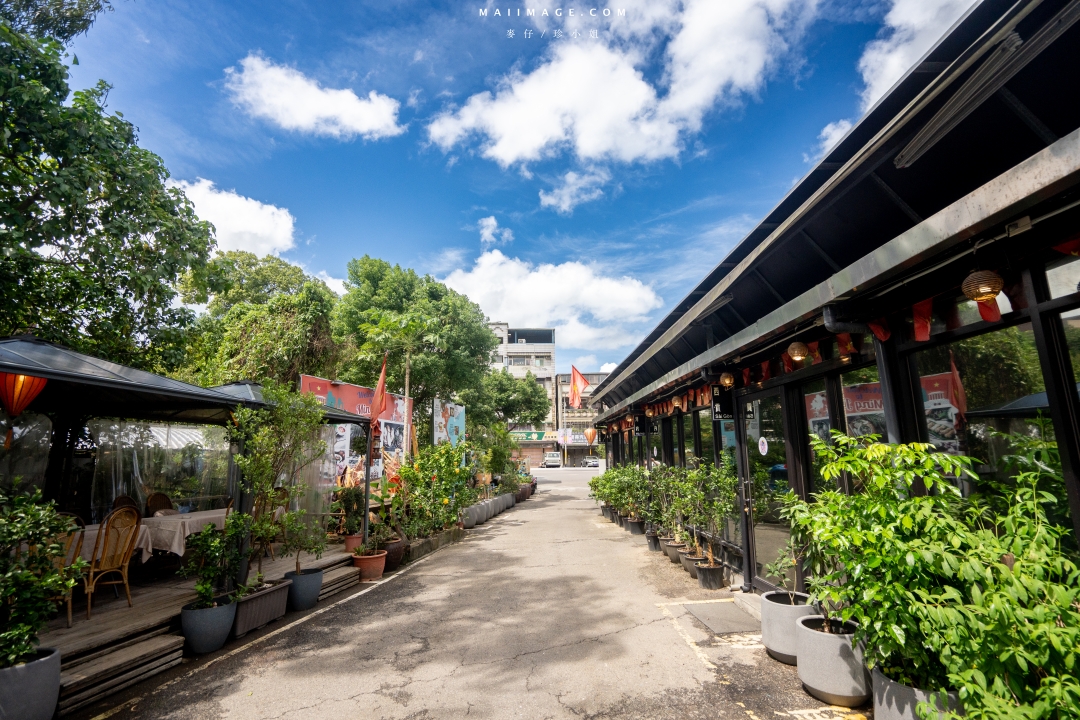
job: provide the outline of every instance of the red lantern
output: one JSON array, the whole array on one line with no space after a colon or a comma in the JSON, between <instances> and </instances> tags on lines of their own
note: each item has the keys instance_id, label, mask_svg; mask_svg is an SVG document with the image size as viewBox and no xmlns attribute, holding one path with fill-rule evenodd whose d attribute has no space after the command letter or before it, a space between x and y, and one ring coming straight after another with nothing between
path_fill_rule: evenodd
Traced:
<instances>
[{"instance_id":1,"label":"red lantern","mask_svg":"<svg viewBox=\"0 0 1080 720\"><path fill-rule=\"evenodd\" d=\"M0 373L0 401L12 421L33 401L44 388L47 382L46 378L10 373ZM8 430L4 444L4 449L10 449L11 442L13 437L13 425Z\"/></svg>"}]
</instances>

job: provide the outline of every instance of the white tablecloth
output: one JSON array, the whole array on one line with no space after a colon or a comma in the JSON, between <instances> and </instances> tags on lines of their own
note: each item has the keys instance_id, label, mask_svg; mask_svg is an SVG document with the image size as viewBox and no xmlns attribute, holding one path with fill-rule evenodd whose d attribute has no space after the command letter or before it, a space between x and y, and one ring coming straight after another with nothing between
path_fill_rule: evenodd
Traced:
<instances>
[{"instance_id":1,"label":"white tablecloth","mask_svg":"<svg viewBox=\"0 0 1080 720\"><path fill-rule=\"evenodd\" d=\"M165 550L181 556L185 553L185 538L191 534L200 532L207 524L212 524L219 529L224 529L226 509L218 509L143 519L141 527L148 530L151 542L153 548Z\"/></svg>"},{"instance_id":2,"label":"white tablecloth","mask_svg":"<svg viewBox=\"0 0 1080 720\"><path fill-rule=\"evenodd\" d=\"M80 553L81 557L89 562L94 551L100 525L87 525L84 531L83 542ZM138 535L136 541L136 549L141 550L143 563L151 559L153 546L149 529L144 525L140 525Z\"/></svg>"}]
</instances>

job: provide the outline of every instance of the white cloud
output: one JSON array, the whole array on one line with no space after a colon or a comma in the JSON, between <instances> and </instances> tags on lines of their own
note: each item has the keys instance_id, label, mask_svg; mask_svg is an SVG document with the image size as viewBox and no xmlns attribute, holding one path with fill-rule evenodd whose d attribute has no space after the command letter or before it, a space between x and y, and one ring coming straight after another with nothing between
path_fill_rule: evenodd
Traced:
<instances>
[{"instance_id":1,"label":"white cloud","mask_svg":"<svg viewBox=\"0 0 1080 720\"><path fill-rule=\"evenodd\" d=\"M199 178L193 183L182 181L169 181L169 186L181 188L192 202L199 217L215 225L218 248L224 251L233 250L244 250L260 256L279 253L291 249L294 245L294 218L287 209L268 204L240 195L234 191L218 189L211 180Z\"/></svg>"},{"instance_id":2,"label":"white cloud","mask_svg":"<svg viewBox=\"0 0 1080 720\"><path fill-rule=\"evenodd\" d=\"M339 296L343 296L345 293L345 280L341 278L336 278L331 276L324 270L317 272L316 277L321 280L334 292Z\"/></svg>"},{"instance_id":3,"label":"white cloud","mask_svg":"<svg viewBox=\"0 0 1080 720\"><path fill-rule=\"evenodd\" d=\"M319 83L294 68L275 64L258 55L251 54L240 61L241 70L226 68L226 86L236 103L253 116L268 120L284 129L337 138L351 138L358 135L370 140L399 135L407 129L396 122L400 103L393 98L371 91L366 98L360 98L350 89L322 88Z\"/></svg>"},{"instance_id":4,"label":"white cloud","mask_svg":"<svg viewBox=\"0 0 1080 720\"><path fill-rule=\"evenodd\" d=\"M502 244L507 243L513 240L513 232L508 228L499 228L497 220L493 215L479 220L477 225L480 235L481 243L484 248L494 244Z\"/></svg>"},{"instance_id":5,"label":"white cloud","mask_svg":"<svg viewBox=\"0 0 1080 720\"><path fill-rule=\"evenodd\" d=\"M488 316L521 327L555 327L558 346L594 350L621 348L632 344L639 339L629 325L647 321L651 312L662 306L662 300L652 288L632 277L610 277L581 262L566 262L559 264L534 264L504 255L498 249L481 253L471 268L454 270L443 281L450 287L466 295L480 306Z\"/></svg>"},{"instance_id":6,"label":"white cloud","mask_svg":"<svg viewBox=\"0 0 1080 720\"><path fill-rule=\"evenodd\" d=\"M857 65L865 85L861 98L863 111L868 110L916 63L977 0L894 0L886 16L882 36L868 44Z\"/></svg>"},{"instance_id":7,"label":"white cloud","mask_svg":"<svg viewBox=\"0 0 1080 720\"><path fill-rule=\"evenodd\" d=\"M542 190L539 193L541 207L552 207L562 214L568 214L579 204L597 199L604 194L601 187L611 179L610 173L606 170L601 168L587 171L581 174L570 170L561 178L561 182L549 193Z\"/></svg>"},{"instance_id":8,"label":"white cloud","mask_svg":"<svg viewBox=\"0 0 1080 720\"><path fill-rule=\"evenodd\" d=\"M555 41L543 64L527 74L516 69L501 79L495 90L474 94L459 108L447 110L428 125L429 138L446 151L474 136L481 138L483 155L505 167L554 155L568 147L580 161L647 161L678 156L683 134L699 131L704 115L714 107L735 104L761 88L766 77L789 48L816 7L816 0L688 0L682 3L640 3L642 11L632 23L611 23L610 42ZM641 72L655 55L656 43L665 41L662 79L654 85ZM586 32L584 19L573 22Z\"/></svg>"},{"instance_id":9,"label":"white cloud","mask_svg":"<svg viewBox=\"0 0 1080 720\"><path fill-rule=\"evenodd\" d=\"M828 124L821 130L818 136L818 143L813 156L806 154L803 155L804 162L809 162L816 161L821 158L840 142L853 125L852 121L848 119L842 119Z\"/></svg>"},{"instance_id":10,"label":"white cloud","mask_svg":"<svg viewBox=\"0 0 1080 720\"><path fill-rule=\"evenodd\" d=\"M580 371L589 371L597 364L597 358L594 354L590 354L578 357L573 361L572 365Z\"/></svg>"},{"instance_id":11,"label":"white cloud","mask_svg":"<svg viewBox=\"0 0 1080 720\"><path fill-rule=\"evenodd\" d=\"M611 362L601 365L600 371L604 373L609 373L613 371L617 367L617 363Z\"/></svg>"}]
</instances>

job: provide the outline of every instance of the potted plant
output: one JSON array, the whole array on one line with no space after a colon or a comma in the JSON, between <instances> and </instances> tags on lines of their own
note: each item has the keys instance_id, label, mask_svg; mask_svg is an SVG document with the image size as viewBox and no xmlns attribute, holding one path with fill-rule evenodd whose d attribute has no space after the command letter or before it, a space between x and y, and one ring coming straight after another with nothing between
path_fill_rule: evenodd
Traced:
<instances>
[{"instance_id":1,"label":"potted plant","mask_svg":"<svg viewBox=\"0 0 1080 720\"><path fill-rule=\"evenodd\" d=\"M281 522L284 538L281 553L285 556L296 553L295 570L284 573L285 579L291 581L288 593L288 605L294 610L308 610L317 603L323 580L323 570L319 568L302 569L301 558L303 553L314 555L316 559L320 559L326 546L326 533L319 523L306 521L304 509L284 513Z\"/></svg>"},{"instance_id":2,"label":"potted plant","mask_svg":"<svg viewBox=\"0 0 1080 720\"><path fill-rule=\"evenodd\" d=\"M365 487L361 485L338 488L335 506L343 515L344 540L346 552L351 552L363 543L362 531L364 514ZM373 491L372 499L378 501Z\"/></svg>"},{"instance_id":3,"label":"potted plant","mask_svg":"<svg viewBox=\"0 0 1080 720\"><path fill-rule=\"evenodd\" d=\"M379 549L380 544L390 536L390 530L385 524L380 523L370 526L368 541L353 551L353 565L360 569L361 581L381 579L384 571L387 554L386 550Z\"/></svg>"},{"instance_id":4,"label":"potted plant","mask_svg":"<svg viewBox=\"0 0 1080 720\"><path fill-rule=\"evenodd\" d=\"M788 574L795 566L795 547L789 540L778 556L776 561L765 566L766 575L777 579L783 590L766 592L762 595L761 614L762 643L770 656L786 664L797 665L796 621L801 617L818 614L809 601L809 595L789 589L790 580Z\"/></svg>"},{"instance_id":5,"label":"potted plant","mask_svg":"<svg viewBox=\"0 0 1080 720\"><path fill-rule=\"evenodd\" d=\"M180 572L184 576L196 578L195 591L198 598L181 609L181 626L188 650L198 655L216 651L224 645L233 626L237 606L225 587L235 574L240 560L240 533L247 529L241 519L230 516L223 531L208 523L201 532L193 534L187 538L186 561Z\"/></svg>"},{"instance_id":6,"label":"potted plant","mask_svg":"<svg viewBox=\"0 0 1080 720\"><path fill-rule=\"evenodd\" d=\"M933 593L955 582L946 571L955 560L923 561L945 547L951 547L969 531L958 512L959 492L952 480L965 476L973 478L970 458L934 452L931 445L916 443L897 445L878 442L877 436L852 438L835 431L829 444L812 434L811 443L826 481L845 473L857 491L850 494L829 490L817 494L809 504L787 495L782 515L791 522L793 543L808 572L807 587L823 614L800 618L796 627L799 674L808 690L826 701L845 705L860 704L870 697L871 677L866 668L876 667L893 680L929 690L949 689L940 654L932 649L925 632L927 624L919 608L919 593ZM911 491L916 478L931 492L924 494Z\"/></svg>"},{"instance_id":7,"label":"potted plant","mask_svg":"<svg viewBox=\"0 0 1080 720\"><path fill-rule=\"evenodd\" d=\"M734 511L736 487L738 482L734 464L731 454L726 452L721 454L719 466L707 465L704 480L704 488L700 520L714 539L720 537L725 524ZM726 567L716 561L712 542L708 539L705 544L705 560L696 564L699 585L706 589L725 589Z\"/></svg>"},{"instance_id":8,"label":"potted plant","mask_svg":"<svg viewBox=\"0 0 1080 720\"><path fill-rule=\"evenodd\" d=\"M48 619L55 611L58 599L71 591L85 564L79 557L72 566L64 567L67 546L61 539L72 530L70 519L58 514L53 503L43 503L40 490L35 489L30 493L10 493L0 491L0 639L0 707L6 717L34 720L50 720L55 712L60 686L60 652L54 648L38 648L38 636Z\"/></svg>"}]
</instances>

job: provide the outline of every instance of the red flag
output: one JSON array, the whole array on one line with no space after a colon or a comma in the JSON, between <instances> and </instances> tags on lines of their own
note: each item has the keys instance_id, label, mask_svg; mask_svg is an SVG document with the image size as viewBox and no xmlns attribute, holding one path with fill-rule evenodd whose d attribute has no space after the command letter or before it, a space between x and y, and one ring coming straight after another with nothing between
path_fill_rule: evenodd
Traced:
<instances>
[{"instance_id":1,"label":"red flag","mask_svg":"<svg viewBox=\"0 0 1080 720\"><path fill-rule=\"evenodd\" d=\"M789 373L794 371L794 362L790 355L786 352L781 354L781 358L784 370L785 373Z\"/></svg>"},{"instance_id":2,"label":"red flag","mask_svg":"<svg viewBox=\"0 0 1080 720\"><path fill-rule=\"evenodd\" d=\"M984 321L991 322L999 322L1001 319L1001 312L995 297L989 301L976 303L981 317Z\"/></svg>"},{"instance_id":3,"label":"red flag","mask_svg":"<svg viewBox=\"0 0 1080 720\"><path fill-rule=\"evenodd\" d=\"M950 399L954 407L956 407L963 419L967 410L967 405L966 394L958 371L955 362L953 353L950 349L950 364L952 380L952 397Z\"/></svg>"},{"instance_id":4,"label":"red flag","mask_svg":"<svg viewBox=\"0 0 1080 720\"><path fill-rule=\"evenodd\" d=\"M891 336L891 332L886 318L881 318L877 320L869 322L868 325L875 336L880 342L887 342Z\"/></svg>"},{"instance_id":5,"label":"red flag","mask_svg":"<svg viewBox=\"0 0 1080 720\"><path fill-rule=\"evenodd\" d=\"M748 386L751 381L751 368L747 367L742 369L743 386Z\"/></svg>"},{"instance_id":6,"label":"red flag","mask_svg":"<svg viewBox=\"0 0 1080 720\"><path fill-rule=\"evenodd\" d=\"M930 335L933 298L931 298L912 305L915 341L929 341Z\"/></svg>"},{"instance_id":7,"label":"red flag","mask_svg":"<svg viewBox=\"0 0 1080 720\"><path fill-rule=\"evenodd\" d=\"M1060 244L1053 246L1054 250L1064 254L1076 256L1080 255L1080 236L1075 236Z\"/></svg>"},{"instance_id":8,"label":"red flag","mask_svg":"<svg viewBox=\"0 0 1080 720\"><path fill-rule=\"evenodd\" d=\"M761 382L771 379L772 375L771 370L771 361L767 360L761 362L762 379L761 377Z\"/></svg>"},{"instance_id":9,"label":"red flag","mask_svg":"<svg viewBox=\"0 0 1080 720\"><path fill-rule=\"evenodd\" d=\"M857 352L852 340L850 333L840 333L836 335L837 341L838 351L840 355L845 355L856 354Z\"/></svg>"},{"instance_id":10,"label":"red flag","mask_svg":"<svg viewBox=\"0 0 1080 720\"><path fill-rule=\"evenodd\" d=\"M370 418L373 428L377 428L379 418L385 409L386 403L386 368L387 356L385 355L379 380L375 389L372 401Z\"/></svg>"},{"instance_id":11,"label":"red flag","mask_svg":"<svg viewBox=\"0 0 1080 720\"><path fill-rule=\"evenodd\" d=\"M572 365L572 376L570 385L569 406L576 409L581 407L581 394L585 388L591 385L582 374Z\"/></svg>"},{"instance_id":12,"label":"red flag","mask_svg":"<svg viewBox=\"0 0 1080 720\"><path fill-rule=\"evenodd\" d=\"M820 352L818 340L807 344L809 355L812 360L811 364L816 364L822 361L822 357Z\"/></svg>"}]
</instances>

